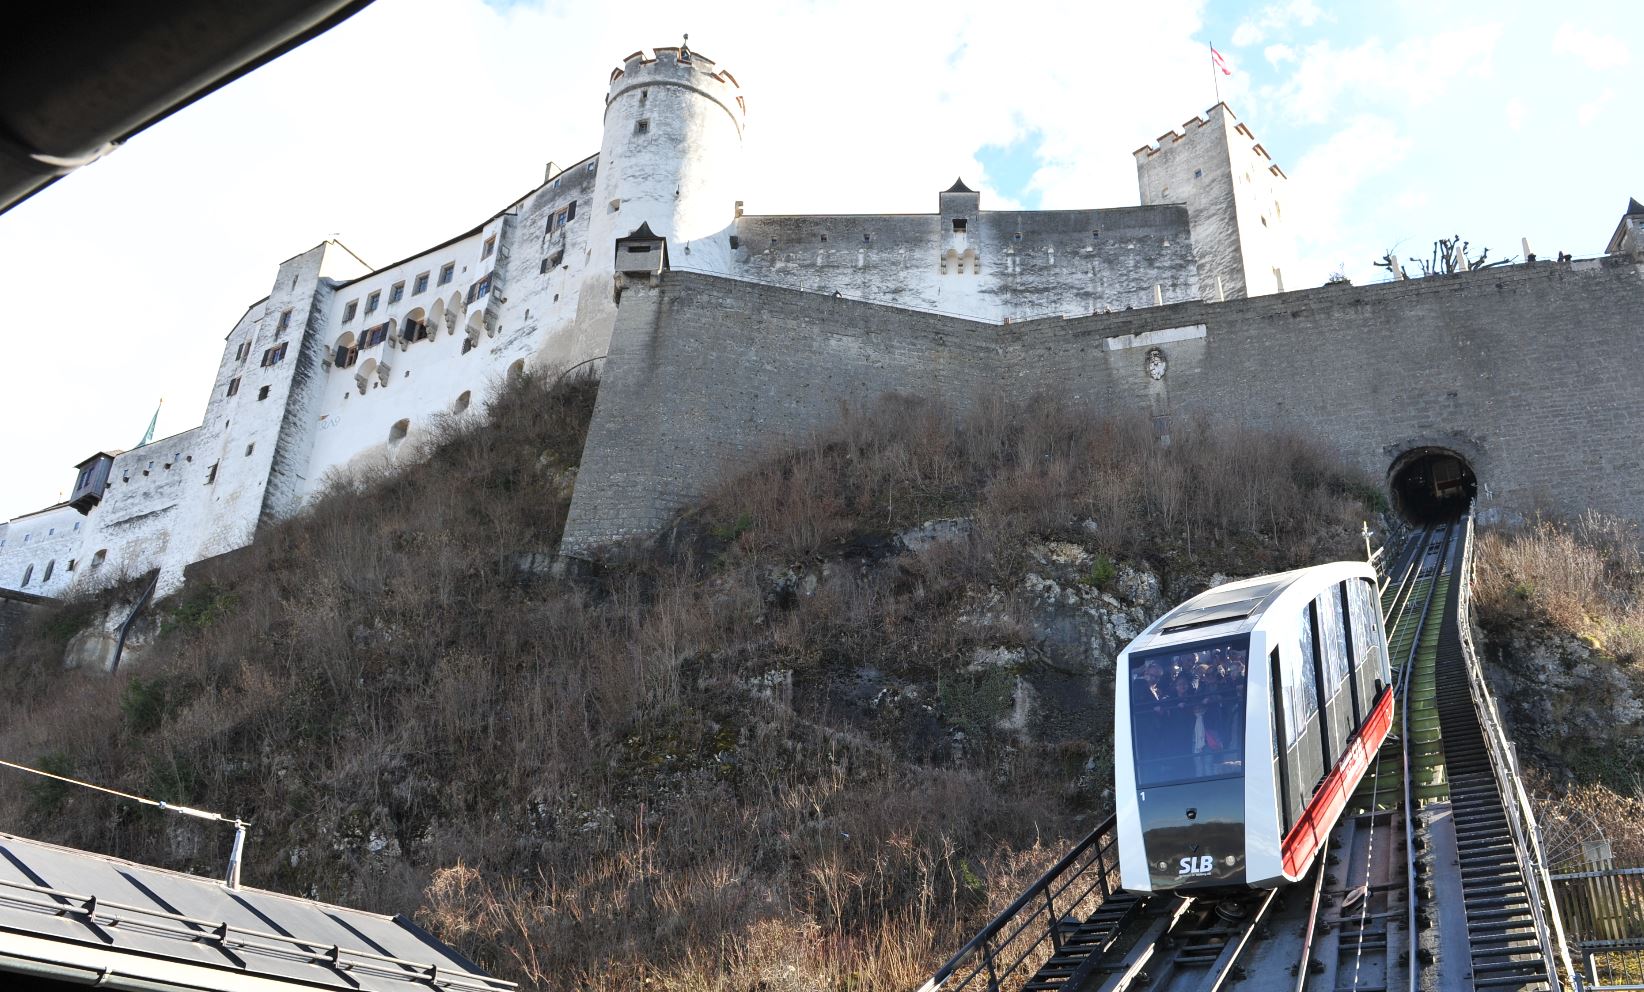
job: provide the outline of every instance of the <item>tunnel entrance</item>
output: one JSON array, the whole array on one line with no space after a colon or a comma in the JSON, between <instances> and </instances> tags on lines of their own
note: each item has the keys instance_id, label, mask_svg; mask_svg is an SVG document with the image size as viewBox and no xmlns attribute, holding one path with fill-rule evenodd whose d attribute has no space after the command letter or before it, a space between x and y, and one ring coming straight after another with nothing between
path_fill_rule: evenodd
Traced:
<instances>
[{"instance_id":1,"label":"tunnel entrance","mask_svg":"<svg viewBox=\"0 0 1644 992\"><path fill-rule=\"evenodd\" d=\"M1472 468L1462 456L1448 449L1423 446L1405 453L1393 465L1389 474L1389 488L1394 509L1411 524L1425 524L1456 519L1477 495L1477 480Z\"/></svg>"}]
</instances>

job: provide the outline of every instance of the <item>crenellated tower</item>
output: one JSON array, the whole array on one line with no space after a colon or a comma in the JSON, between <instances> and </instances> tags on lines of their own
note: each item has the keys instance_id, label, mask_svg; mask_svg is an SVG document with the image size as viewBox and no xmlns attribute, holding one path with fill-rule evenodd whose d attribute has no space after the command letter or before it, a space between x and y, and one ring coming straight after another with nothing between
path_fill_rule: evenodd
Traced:
<instances>
[{"instance_id":1,"label":"crenellated tower","mask_svg":"<svg viewBox=\"0 0 1644 992\"><path fill-rule=\"evenodd\" d=\"M745 106L736 79L707 57L683 47L655 49L653 58L636 51L610 77L589 241L594 261L609 260L616 241L645 226L667 242L671 266L729 274L732 255L729 239L735 220L740 184Z\"/></svg>"},{"instance_id":2,"label":"crenellated tower","mask_svg":"<svg viewBox=\"0 0 1644 992\"><path fill-rule=\"evenodd\" d=\"M1171 131L1135 151L1141 204L1184 203L1188 208L1201 294L1209 302L1285 291L1285 273L1293 269L1294 247L1285 216L1287 177L1249 130L1224 103L1218 103L1203 116L1187 121L1180 132Z\"/></svg>"}]
</instances>

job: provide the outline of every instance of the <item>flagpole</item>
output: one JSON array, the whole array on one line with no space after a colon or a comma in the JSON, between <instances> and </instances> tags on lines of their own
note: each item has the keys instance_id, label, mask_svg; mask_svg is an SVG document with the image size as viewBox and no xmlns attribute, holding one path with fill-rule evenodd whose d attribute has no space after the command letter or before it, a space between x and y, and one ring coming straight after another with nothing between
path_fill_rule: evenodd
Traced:
<instances>
[{"instance_id":1,"label":"flagpole","mask_svg":"<svg viewBox=\"0 0 1644 992\"><path fill-rule=\"evenodd\" d=\"M1213 82L1213 86L1217 105L1221 103L1219 92L1219 83L1218 72L1214 55L1215 50L1213 40L1209 45L1211 54L1209 59Z\"/></svg>"}]
</instances>

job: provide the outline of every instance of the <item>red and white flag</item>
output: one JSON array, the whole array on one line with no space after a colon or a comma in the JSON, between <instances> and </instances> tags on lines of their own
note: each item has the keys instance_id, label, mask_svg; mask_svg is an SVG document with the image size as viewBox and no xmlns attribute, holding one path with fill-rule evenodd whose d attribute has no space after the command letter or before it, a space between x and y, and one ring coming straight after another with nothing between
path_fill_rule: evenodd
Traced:
<instances>
[{"instance_id":1,"label":"red and white flag","mask_svg":"<svg viewBox=\"0 0 1644 992\"><path fill-rule=\"evenodd\" d=\"M1223 56L1211 45L1210 51L1213 64L1224 75L1230 76L1231 72Z\"/></svg>"}]
</instances>

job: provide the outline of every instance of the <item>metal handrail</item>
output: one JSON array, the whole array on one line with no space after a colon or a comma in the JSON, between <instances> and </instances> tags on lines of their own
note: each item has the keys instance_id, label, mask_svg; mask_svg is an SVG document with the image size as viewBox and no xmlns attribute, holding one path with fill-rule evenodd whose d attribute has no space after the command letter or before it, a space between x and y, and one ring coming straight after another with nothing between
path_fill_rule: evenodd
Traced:
<instances>
[{"instance_id":1,"label":"metal handrail","mask_svg":"<svg viewBox=\"0 0 1644 992\"><path fill-rule=\"evenodd\" d=\"M1540 891L1540 898L1529 901L1542 954L1548 966L1553 992L1560 990L1556 965L1562 963L1566 975L1578 991L1585 987L1580 973L1573 965L1563 924L1530 799L1524 787L1516 753L1507 736L1475 650L1471 635L1471 581L1473 561L1473 507L1466 513L1463 567L1456 603L1457 626L1472 699L1491 758L1492 771L1509 814L1508 823L1514 837L1514 848L1524 877Z\"/></svg>"},{"instance_id":2,"label":"metal handrail","mask_svg":"<svg viewBox=\"0 0 1644 992\"><path fill-rule=\"evenodd\" d=\"M955 989L962 989L979 974L987 972L989 992L998 992L1000 979L1010 976L1037 949L1047 940L1059 942L1054 896L1065 891L1078 879L1094 867L1097 872L1096 887L1100 888L1104 900L1113 893L1106 876L1112 869L1105 857L1116 844L1116 816L1110 815L1044 873L957 952L920 988L919 992L936 992L971 958L981 952L982 960ZM1040 911L1048 916L1046 930L1001 971L994 955L995 940L1025 910L1029 910L1015 929L996 946L1007 945L1023 932ZM1094 847L1096 858L1072 873L1056 893L1050 887ZM1078 904L1095 890L1089 887L1076 901L1064 904L1064 909Z\"/></svg>"}]
</instances>

